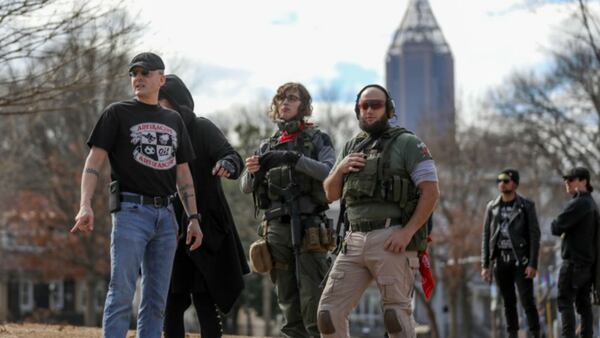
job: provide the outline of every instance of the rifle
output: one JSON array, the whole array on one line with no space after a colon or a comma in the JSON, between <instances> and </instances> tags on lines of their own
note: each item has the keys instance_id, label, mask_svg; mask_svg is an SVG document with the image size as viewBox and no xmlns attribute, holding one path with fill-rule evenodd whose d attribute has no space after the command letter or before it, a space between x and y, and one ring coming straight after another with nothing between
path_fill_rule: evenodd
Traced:
<instances>
[{"instance_id":1,"label":"rifle","mask_svg":"<svg viewBox=\"0 0 600 338\"><path fill-rule=\"evenodd\" d=\"M279 188L283 197L285 205L290 215L291 238L295 261L295 271L297 286L300 287L300 265L299 261L302 242L302 226L300 218L298 203L298 198L300 194L300 190L294 178L294 169L290 167L288 171L289 175L289 182L287 187L283 188Z\"/></svg>"}]
</instances>

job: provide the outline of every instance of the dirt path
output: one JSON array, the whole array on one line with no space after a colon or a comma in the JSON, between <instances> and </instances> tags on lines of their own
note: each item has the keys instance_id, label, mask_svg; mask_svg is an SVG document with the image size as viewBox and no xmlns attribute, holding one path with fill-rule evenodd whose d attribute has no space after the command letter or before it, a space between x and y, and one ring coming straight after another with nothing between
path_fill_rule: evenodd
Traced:
<instances>
[{"instance_id":1,"label":"dirt path","mask_svg":"<svg viewBox=\"0 0 600 338\"><path fill-rule=\"evenodd\" d=\"M99 328L82 327L66 325L55 325L33 324L0 324L0 337L5 338L96 338L101 337L101 332ZM185 338L200 338L200 336L196 334L187 334ZM135 338L135 331L130 331L126 338ZM223 336L225 337L233 338L234 336ZM244 338L239 336L235 336L236 338Z\"/></svg>"}]
</instances>

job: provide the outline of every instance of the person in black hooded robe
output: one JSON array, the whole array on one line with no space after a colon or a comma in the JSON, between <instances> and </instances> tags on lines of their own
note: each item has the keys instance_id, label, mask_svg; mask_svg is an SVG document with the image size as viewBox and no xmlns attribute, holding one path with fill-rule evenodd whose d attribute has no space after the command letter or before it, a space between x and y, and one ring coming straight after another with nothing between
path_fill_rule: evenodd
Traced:
<instances>
[{"instance_id":1,"label":"person in black hooded robe","mask_svg":"<svg viewBox=\"0 0 600 338\"><path fill-rule=\"evenodd\" d=\"M217 126L205 118L197 117L193 111L194 103L191 94L181 79L175 75L166 75L166 83L160 88L159 103L180 113L185 123L197 158L190 165L196 191L196 201L201 218L200 226L204 236L204 243L199 249L191 252L185 242L186 236L180 235L174 262L171 285L166 307L164 328L165 338L183 338L185 334L183 314L193 301L200 324L202 337L222 337L222 331L219 312L228 313L244 288L243 275L250 272L233 218L222 188L220 178L238 179L243 169L243 162L240 156L232 147ZM180 226L180 234L186 234L186 221L181 205L176 206L176 213Z\"/></svg>"}]
</instances>

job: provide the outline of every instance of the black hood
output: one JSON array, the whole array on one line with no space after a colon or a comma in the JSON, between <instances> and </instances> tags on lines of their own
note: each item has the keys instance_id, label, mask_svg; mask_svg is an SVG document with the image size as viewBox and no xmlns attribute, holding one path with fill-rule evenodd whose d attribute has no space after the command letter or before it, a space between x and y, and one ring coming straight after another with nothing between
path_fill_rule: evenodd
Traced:
<instances>
[{"instance_id":1,"label":"black hood","mask_svg":"<svg viewBox=\"0 0 600 338\"><path fill-rule=\"evenodd\" d=\"M187 124L196 116L193 112L194 106L194 102L191 94L188 89L180 78L174 74L166 75L166 82L160 89L159 98L166 98L175 110L180 113L185 123Z\"/></svg>"}]
</instances>

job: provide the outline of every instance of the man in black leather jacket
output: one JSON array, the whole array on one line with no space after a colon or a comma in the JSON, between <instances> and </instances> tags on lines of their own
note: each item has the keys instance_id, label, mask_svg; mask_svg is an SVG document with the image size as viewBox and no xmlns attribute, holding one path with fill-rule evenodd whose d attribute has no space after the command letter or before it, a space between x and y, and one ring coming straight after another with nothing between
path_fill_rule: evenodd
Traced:
<instances>
[{"instance_id":1,"label":"man in black leather jacket","mask_svg":"<svg viewBox=\"0 0 600 338\"><path fill-rule=\"evenodd\" d=\"M494 263L494 275L504 301L504 308L509 338L518 338L519 323L516 305L515 283L517 287L523 308L524 308L532 337L540 338L540 325L534 296L533 279L537 272L538 254L540 242L540 231L534 203L516 193L519 183L519 174L517 170L511 169L504 169L497 178L498 187L501 195L487 204L484 223L481 258L482 262L481 277L491 283L491 263Z\"/></svg>"},{"instance_id":2,"label":"man in black leather jacket","mask_svg":"<svg viewBox=\"0 0 600 338\"><path fill-rule=\"evenodd\" d=\"M566 192L573 197L564 209L552 223L551 229L553 235L562 237L562 247L561 254L563 261L559 274L558 285L558 306L562 322L562 332L561 337L568 338L574 338L576 329L575 314L573 307L574 302L581 319L581 338L593 338L593 315L590 297L590 293L595 273L595 265L597 257L597 231L599 214L597 205L591 195L593 188L590 183L590 172L584 167L575 167L563 176L565 183Z\"/></svg>"}]
</instances>

